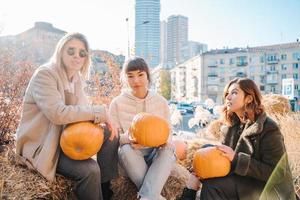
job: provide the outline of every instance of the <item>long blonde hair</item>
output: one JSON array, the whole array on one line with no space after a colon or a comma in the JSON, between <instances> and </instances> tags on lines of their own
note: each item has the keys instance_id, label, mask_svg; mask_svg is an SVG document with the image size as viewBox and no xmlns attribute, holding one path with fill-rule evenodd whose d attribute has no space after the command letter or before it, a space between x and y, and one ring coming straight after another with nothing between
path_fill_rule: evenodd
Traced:
<instances>
[{"instance_id":1,"label":"long blonde hair","mask_svg":"<svg viewBox=\"0 0 300 200\"><path fill-rule=\"evenodd\" d=\"M68 42L73 39L76 39L82 42L84 42L83 43L88 54L87 56L84 64L80 71L81 74L83 78L87 78L91 61L89 46L88 42L86 38L83 34L75 32L76 33L69 33L62 37L57 44L54 52L51 58L49 63L54 66L59 68L60 70L63 69L65 70L65 67L62 61L62 52L67 42Z\"/></svg>"}]
</instances>

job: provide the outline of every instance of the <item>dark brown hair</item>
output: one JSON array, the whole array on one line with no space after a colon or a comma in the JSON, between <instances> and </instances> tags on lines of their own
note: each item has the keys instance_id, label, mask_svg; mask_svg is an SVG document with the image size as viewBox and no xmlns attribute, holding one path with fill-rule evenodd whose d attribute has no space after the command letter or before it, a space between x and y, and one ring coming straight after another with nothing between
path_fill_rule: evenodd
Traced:
<instances>
[{"instance_id":1,"label":"dark brown hair","mask_svg":"<svg viewBox=\"0 0 300 200\"><path fill-rule=\"evenodd\" d=\"M245 120L250 119L248 120L254 121L258 115L259 115L264 112L264 108L262 104L262 96L257 86L253 80L246 78L235 78L228 83L224 89L223 100L225 101L226 98L228 94L228 90L231 85L235 83L239 85L240 89L245 93L245 99L248 95L252 96L252 102L244 105L244 116ZM223 110L224 118L227 124L232 125L234 120L238 117L237 116L236 114L229 111L228 111L226 106L225 105Z\"/></svg>"},{"instance_id":2,"label":"dark brown hair","mask_svg":"<svg viewBox=\"0 0 300 200\"><path fill-rule=\"evenodd\" d=\"M124 63L122 71L122 74L125 79L125 76L128 72L135 71L137 70L146 72L149 83L150 85L151 79L150 74L150 70L147 64L143 58L139 57L132 57L134 58L130 58Z\"/></svg>"}]
</instances>

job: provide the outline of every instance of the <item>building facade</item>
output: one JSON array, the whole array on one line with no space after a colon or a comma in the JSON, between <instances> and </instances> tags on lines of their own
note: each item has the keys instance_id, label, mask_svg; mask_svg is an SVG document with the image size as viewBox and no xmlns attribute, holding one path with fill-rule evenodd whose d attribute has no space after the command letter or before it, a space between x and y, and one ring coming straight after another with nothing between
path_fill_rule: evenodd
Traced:
<instances>
[{"instance_id":1,"label":"building facade","mask_svg":"<svg viewBox=\"0 0 300 200\"><path fill-rule=\"evenodd\" d=\"M143 57L152 68L158 65L160 60L160 0L136 0L135 9L135 55L138 56Z\"/></svg>"},{"instance_id":2,"label":"building facade","mask_svg":"<svg viewBox=\"0 0 300 200\"><path fill-rule=\"evenodd\" d=\"M254 80L263 94L271 93L278 94L282 94L282 83L283 79L294 79L294 97L299 99L300 93L299 87L300 83L299 79L300 71L299 67L300 63L300 42L294 42L296 43L278 44L274 45L249 48L240 48L228 49L214 50L201 54L201 59L197 68L199 68L198 80L200 81L198 94L200 102L208 98L211 98L218 103L221 104L224 87L228 82L236 77L246 77ZM172 89L174 88L174 94L180 94L182 99L184 97L188 99L191 94L190 87L180 87L181 82L186 79L172 81ZM187 75L189 72L183 68L181 64L175 67L176 69L181 67L183 71L181 73Z\"/></svg>"},{"instance_id":3,"label":"building facade","mask_svg":"<svg viewBox=\"0 0 300 200\"><path fill-rule=\"evenodd\" d=\"M188 41L186 45L182 47L181 51L182 59L186 61L187 60L193 57L201 54L205 52L207 52L208 48L207 44L199 43L201 42L192 41Z\"/></svg>"},{"instance_id":4,"label":"building facade","mask_svg":"<svg viewBox=\"0 0 300 200\"><path fill-rule=\"evenodd\" d=\"M201 79L200 73L201 75L201 61L202 59L200 55L198 55L178 65L172 69L170 70L171 74L171 99L178 101L189 102L196 102L201 100L200 98L201 96L199 88L201 88L202 87L200 77Z\"/></svg>"}]
</instances>

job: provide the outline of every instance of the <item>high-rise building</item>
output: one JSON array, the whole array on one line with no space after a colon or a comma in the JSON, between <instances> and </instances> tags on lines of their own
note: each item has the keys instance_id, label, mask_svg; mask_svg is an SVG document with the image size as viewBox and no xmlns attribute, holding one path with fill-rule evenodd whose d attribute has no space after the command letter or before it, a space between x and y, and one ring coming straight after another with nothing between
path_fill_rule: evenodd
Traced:
<instances>
[{"instance_id":1,"label":"high-rise building","mask_svg":"<svg viewBox=\"0 0 300 200\"><path fill-rule=\"evenodd\" d=\"M159 64L160 56L160 0L136 0L135 9L135 55L142 57L146 60L150 67L154 67Z\"/></svg>"},{"instance_id":2,"label":"high-rise building","mask_svg":"<svg viewBox=\"0 0 300 200\"><path fill-rule=\"evenodd\" d=\"M180 15L172 15L168 17L167 28L167 61L169 66L172 67L179 63L183 62L184 60L183 56L182 55L182 48L187 45L188 41L188 18L184 16Z\"/></svg>"},{"instance_id":3,"label":"high-rise building","mask_svg":"<svg viewBox=\"0 0 300 200\"><path fill-rule=\"evenodd\" d=\"M182 47L181 52L182 57L184 61L185 61L195 56L206 52L208 48L207 44L202 43L193 41L188 41L186 45Z\"/></svg>"}]
</instances>

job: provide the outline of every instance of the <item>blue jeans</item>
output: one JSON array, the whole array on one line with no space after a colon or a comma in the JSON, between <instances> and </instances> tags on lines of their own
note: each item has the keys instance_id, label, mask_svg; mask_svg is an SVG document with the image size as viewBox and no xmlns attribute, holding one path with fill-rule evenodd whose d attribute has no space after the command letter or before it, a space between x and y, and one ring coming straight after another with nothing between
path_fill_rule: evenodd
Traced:
<instances>
[{"instance_id":1,"label":"blue jeans","mask_svg":"<svg viewBox=\"0 0 300 200\"><path fill-rule=\"evenodd\" d=\"M174 148L170 146L166 146L157 148L137 149L132 148L130 144L125 144L119 148L118 152L120 165L124 168L128 177L132 180L139 190L138 195L144 198L152 200L157 200L161 198L160 194L163 188L163 187L169 176L173 166L176 160L174 150Z\"/></svg>"}]
</instances>

